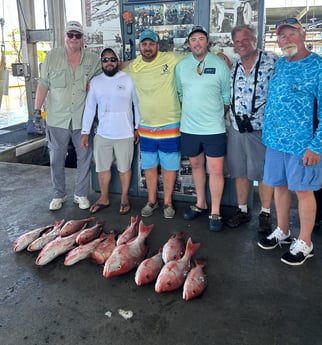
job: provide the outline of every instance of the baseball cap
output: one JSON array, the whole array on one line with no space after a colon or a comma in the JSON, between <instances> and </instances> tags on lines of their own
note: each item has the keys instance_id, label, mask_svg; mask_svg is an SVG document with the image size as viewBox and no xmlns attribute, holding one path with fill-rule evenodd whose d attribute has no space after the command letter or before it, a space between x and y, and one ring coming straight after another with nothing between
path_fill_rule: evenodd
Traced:
<instances>
[{"instance_id":1,"label":"baseball cap","mask_svg":"<svg viewBox=\"0 0 322 345\"><path fill-rule=\"evenodd\" d=\"M76 31L82 34L84 33L83 30L83 26L77 21L71 21L67 22L65 29L65 32Z\"/></svg>"},{"instance_id":2,"label":"baseball cap","mask_svg":"<svg viewBox=\"0 0 322 345\"><path fill-rule=\"evenodd\" d=\"M145 30L141 33L139 38L139 42L141 42L146 39L149 39L157 43L159 42L159 40L158 35L152 30L148 29L146 30Z\"/></svg>"},{"instance_id":3,"label":"baseball cap","mask_svg":"<svg viewBox=\"0 0 322 345\"><path fill-rule=\"evenodd\" d=\"M200 26L193 26L188 35L188 40L192 34L196 32L200 32L204 34L208 37L208 33L206 29L204 27Z\"/></svg>"},{"instance_id":4,"label":"baseball cap","mask_svg":"<svg viewBox=\"0 0 322 345\"><path fill-rule=\"evenodd\" d=\"M277 22L275 26L276 30L276 34L279 35L280 30L284 27L287 26L292 27L297 29L302 28L302 26L298 20L296 19L298 18L286 18L288 19L281 20Z\"/></svg>"},{"instance_id":5,"label":"baseball cap","mask_svg":"<svg viewBox=\"0 0 322 345\"><path fill-rule=\"evenodd\" d=\"M105 53L106 52L110 52L115 55L115 56L118 60L119 61L120 61L120 57L119 54L112 48L108 47L104 49L103 50L101 53L101 57L103 57Z\"/></svg>"}]
</instances>

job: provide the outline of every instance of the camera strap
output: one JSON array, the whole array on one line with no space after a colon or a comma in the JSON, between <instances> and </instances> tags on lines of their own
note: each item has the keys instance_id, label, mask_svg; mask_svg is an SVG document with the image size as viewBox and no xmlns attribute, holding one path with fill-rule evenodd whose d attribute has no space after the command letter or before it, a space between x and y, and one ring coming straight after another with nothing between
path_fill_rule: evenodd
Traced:
<instances>
[{"instance_id":1,"label":"camera strap","mask_svg":"<svg viewBox=\"0 0 322 345\"><path fill-rule=\"evenodd\" d=\"M261 61L262 51L259 52L259 57L255 67L254 84L254 88L252 100L252 105L251 114L255 114L257 110L265 104L266 103L261 104L258 108L255 108L256 94L256 90L258 74L260 63ZM237 62L236 65L233 77L233 94L231 106L232 112L235 117L236 117L235 104L235 84L236 80L237 72L239 65Z\"/></svg>"}]
</instances>

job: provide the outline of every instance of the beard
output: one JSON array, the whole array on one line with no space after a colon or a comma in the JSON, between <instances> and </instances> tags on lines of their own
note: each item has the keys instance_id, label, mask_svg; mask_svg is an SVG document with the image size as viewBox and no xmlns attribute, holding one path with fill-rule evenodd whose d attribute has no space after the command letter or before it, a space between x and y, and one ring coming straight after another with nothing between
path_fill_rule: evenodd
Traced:
<instances>
[{"instance_id":1,"label":"beard","mask_svg":"<svg viewBox=\"0 0 322 345\"><path fill-rule=\"evenodd\" d=\"M290 45L286 46L282 48L281 47L282 52L285 57L292 57L298 53L298 47L295 45Z\"/></svg>"},{"instance_id":2,"label":"beard","mask_svg":"<svg viewBox=\"0 0 322 345\"><path fill-rule=\"evenodd\" d=\"M116 68L111 69L107 69L102 67L102 70L105 75L111 77L115 75L118 71L118 66L114 67Z\"/></svg>"}]
</instances>

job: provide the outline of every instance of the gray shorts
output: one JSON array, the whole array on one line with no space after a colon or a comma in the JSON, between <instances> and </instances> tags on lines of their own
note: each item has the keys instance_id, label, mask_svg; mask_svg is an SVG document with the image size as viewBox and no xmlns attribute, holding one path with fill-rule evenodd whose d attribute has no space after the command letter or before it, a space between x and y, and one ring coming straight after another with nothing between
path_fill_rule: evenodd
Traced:
<instances>
[{"instance_id":1,"label":"gray shorts","mask_svg":"<svg viewBox=\"0 0 322 345\"><path fill-rule=\"evenodd\" d=\"M105 171L110 170L113 163L115 162L117 166L118 171L122 173L126 172L131 169L132 160L133 160L134 145L134 141L133 137L124 139L107 139L97 134L96 134L94 138L94 157L96 165L96 172L101 172Z\"/></svg>"},{"instance_id":2,"label":"gray shorts","mask_svg":"<svg viewBox=\"0 0 322 345\"><path fill-rule=\"evenodd\" d=\"M255 181L263 181L263 171L266 148L262 142L262 131L257 130L249 133L250 132L240 133L231 126L228 133L227 152L226 160L228 172L232 178L242 178L246 177L250 180Z\"/></svg>"}]
</instances>

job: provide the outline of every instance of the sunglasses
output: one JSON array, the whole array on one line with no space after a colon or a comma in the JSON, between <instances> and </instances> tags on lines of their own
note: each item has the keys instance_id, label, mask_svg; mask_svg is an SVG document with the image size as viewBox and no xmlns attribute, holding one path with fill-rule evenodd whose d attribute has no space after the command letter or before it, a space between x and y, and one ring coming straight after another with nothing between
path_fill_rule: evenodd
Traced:
<instances>
[{"instance_id":1,"label":"sunglasses","mask_svg":"<svg viewBox=\"0 0 322 345\"><path fill-rule=\"evenodd\" d=\"M205 65L204 61L202 61L204 60L200 61L198 65L197 64L196 72L200 75L202 75L204 71ZM202 63L203 65L201 68Z\"/></svg>"},{"instance_id":2,"label":"sunglasses","mask_svg":"<svg viewBox=\"0 0 322 345\"><path fill-rule=\"evenodd\" d=\"M119 60L115 57L101 57L101 62L105 63L108 62L112 62L114 63L118 61Z\"/></svg>"},{"instance_id":3,"label":"sunglasses","mask_svg":"<svg viewBox=\"0 0 322 345\"><path fill-rule=\"evenodd\" d=\"M79 33L74 34L76 33L67 32L66 34L69 39L71 39L75 37L77 39L81 39L83 36L83 34Z\"/></svg>"},{"instance_id":4,"label":"sunglasses","mask_svg":"<svg viewBox=\"0 0 322 345\"><path fill-rule=\"evenodd\" d=\"M288 18L277 22L275 26L276 30L279 26L287 24L291 25L298 24L300 25L299 21L295 18Z\"/></svg>"}]
</instances>

